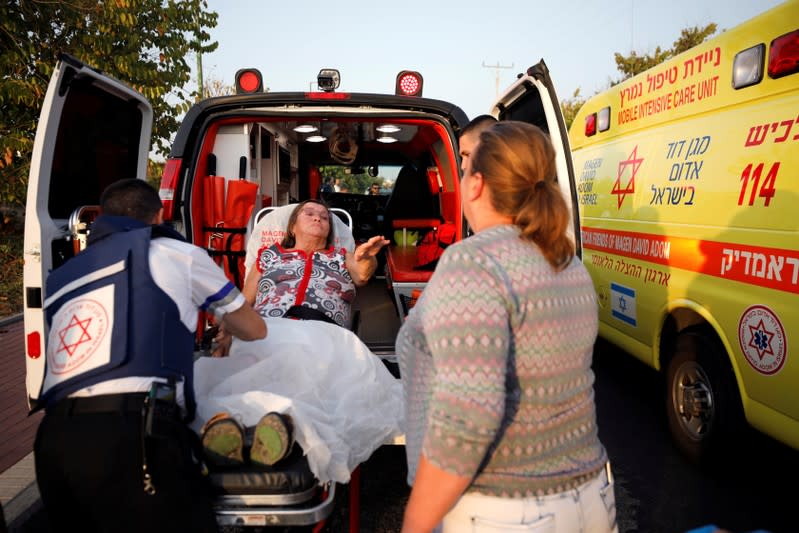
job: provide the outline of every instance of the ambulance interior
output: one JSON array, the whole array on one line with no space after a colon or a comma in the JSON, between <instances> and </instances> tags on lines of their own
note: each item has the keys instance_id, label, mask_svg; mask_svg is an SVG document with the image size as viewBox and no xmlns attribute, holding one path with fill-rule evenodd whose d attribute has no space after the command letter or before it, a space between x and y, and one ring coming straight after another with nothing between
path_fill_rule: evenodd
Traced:
<instances>
[{"instance_id":1,"label":"ambulance interior","mask_svg":"<svg viewBox=\"0 0 799 533\"><path fill-rule=\"evenodd\" d=\"M309 198L320 198L331 208L344 210L351 218L351 232L355 245L381 234L392 241L378 256L378 270L367 285L357 289L352 329L396 377L400 377L395 354L395 337L404 318L433 272L431 268L417 269L417 245L407 234L420 238L446 222L457 228L458 239L462 222L458 197L459 173L453 135L440 121L425 117L389 116L377 120L371 115L367 120L356 116L336 119L324 116L293 118L280 117L222 118L208 128L203 138L197 142L196 165L188 170L182 205L176 205L174 220L186 224L182 229L197 245L204 246L237 285L244 283L246 247L254 239L258 246L272 242L262 242L256 219L263 208L291 205ZM212 472L214 484L219 491L217 513L220 524L265 512L281 522L312 523L330 513L335 485L325 484L321 492L302 461L294 460L270 472L242 470ZM231 225L234 213L223 210L221 219L209 209L214 179L224 176L227 193L225 207L229 205L231 187L241 180L248 182L249 203L237 206L245 212ZM337 170L339 175L360 177L360 190L329 192L320 190L325 179ZM349 489L350 512L357 515L359 470L355 470ZM376 181L382 184L379 194L369 194L369 186Z\"/></svg>"},{"instance_id":2,"label":"ambulance interior","mask_svg":"<svg viewBox=\"0 0 799 533\"><path fill-rule=\"evenodd\" d=\"M409 234L419 239L446 222L460 229L461 221L457 189L459 181L458 165L450 135L440 122L422 118L387 117L376 120L371 114L369 119L354 117L334 119L328 117L223 119L209 127L199 149L183 211L176 219L185 221L184 231L197 244L207 248L235 284L243 285L245 248L250 239L260 238L251 231L262 208L293 204L309 198L321 198L329 207L344 210L351 218L352 237L356 245L376 235L383 235L393 242L378 255L378 271L366 287L359 288L355 303L356 322L353 328L370 349L388 362L393 361L395 336L409 307L432 273L432 268L418 269L415 242L408 238ZM227 194L225 206L221 213L213 213L208 204L215 202L211 177L223 178ZM324 180L335 175L345 175L345 182L361 184L360 190L321 191ZM247 181L248 198L230 210L231 191L240 185L239 180ZM369 194L368 186L376 181L382 185L379 194ZM346 180L346 176L360 177L360 180Z\"/></svg>"}]
</instances>

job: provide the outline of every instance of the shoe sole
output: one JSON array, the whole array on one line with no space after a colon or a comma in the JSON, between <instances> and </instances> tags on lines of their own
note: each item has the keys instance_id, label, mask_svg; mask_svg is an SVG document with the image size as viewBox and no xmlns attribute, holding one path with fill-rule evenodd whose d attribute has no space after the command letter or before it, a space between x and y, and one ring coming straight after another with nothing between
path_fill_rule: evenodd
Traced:
<instances>
[{"instance_id":1,"label":"shoe sole","mask_svg":"<svg viewBox=\"0 0 799 533\"><path fill-rule=\"evenodd\" d=\"M271 466L288 455L293 444L292 432L286 419L278 413L270 412L263 416L255 427L252 446L250 452L250 459L252 463L257 464Z\"/></svg>"},{"instance_id":2,"label":"shoe sole","mask_svg":"<svg viewBox=\"0 0 799 533\"><path fill-rule=\"evenodd\" d=\"M203 448L208 461L215 465L221 466L240 465L244 463L243 454L244 436L243 431L239 425L232 419L224 419L213 422L205 431L202 438Z\"/></svg>"}]
</instances>

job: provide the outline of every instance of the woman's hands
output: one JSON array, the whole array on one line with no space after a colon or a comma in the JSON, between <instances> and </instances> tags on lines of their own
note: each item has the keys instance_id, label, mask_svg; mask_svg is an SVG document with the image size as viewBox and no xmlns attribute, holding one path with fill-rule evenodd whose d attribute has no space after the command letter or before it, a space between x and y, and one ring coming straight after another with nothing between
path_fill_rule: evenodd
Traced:
<instances>
[{"instance_id":1,"label":"woman's hands","mask_svg":"<svg viewBox=\"0 0 799 533\"><path fill-rule=\"evenodd\" d=\"M357 247L354 252L355 261L361 261L370 259L375 257L382 247L390 243L390 241L381 236L374 236Z\"/></svg>"},{"instance_id":2,"label":"woman's hands","mask_svg":"<svg viewBox=\"0 0 799 533\"><path fill-rule=\"evenodd\" d=\"M356 247L355 251L347 254L347 268L356 286L362 286L366 284L376 269L377 265L377 261L376 256L382 248L391 242L382 236L375 236Z\"/></svg>"}]
</instances>

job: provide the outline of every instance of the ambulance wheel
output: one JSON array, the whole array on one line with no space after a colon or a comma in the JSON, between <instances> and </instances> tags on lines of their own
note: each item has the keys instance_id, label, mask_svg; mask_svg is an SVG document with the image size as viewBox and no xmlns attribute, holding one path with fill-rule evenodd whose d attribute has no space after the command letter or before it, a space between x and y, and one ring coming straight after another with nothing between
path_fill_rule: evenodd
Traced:
<instances>
[{"instance_id":1,"label":"ambulance wheel","mask_svg":"<svg viewBox=\"0 0 799 533\"><path fill-rule=\"evenodd\" d=\"M726 454L731 452L743 419L741 403L734 375L719 341L711 330L705 327L690 327L679 333L675 345L675 351L667 367L667 382L666 405L669 428L676 445L696 465L712 467L724 463Z\"/></svg>"}]
</instances>

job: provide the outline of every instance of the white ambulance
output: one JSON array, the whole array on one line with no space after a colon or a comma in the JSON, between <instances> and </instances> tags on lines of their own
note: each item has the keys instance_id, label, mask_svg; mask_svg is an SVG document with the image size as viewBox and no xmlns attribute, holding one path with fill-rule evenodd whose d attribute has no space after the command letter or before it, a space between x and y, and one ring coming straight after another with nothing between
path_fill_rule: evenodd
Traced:
<instances>
[{"instance_id":1,"label":"white ambulance","mask_svg":"<svg viewBox=\"0 0 799 533\"><path fill-rule=\"evenodd\" d=\"M574 120L570 133L577 184L584 261L592 275L600 301L600 335L665 375L665 401L670 429L679 448L698 462L716 459L736 441L742 420L794 448L799 446L799 216L799 27L799 2L792 0L589 99Z\"/></svg>"}]
</instances>

